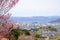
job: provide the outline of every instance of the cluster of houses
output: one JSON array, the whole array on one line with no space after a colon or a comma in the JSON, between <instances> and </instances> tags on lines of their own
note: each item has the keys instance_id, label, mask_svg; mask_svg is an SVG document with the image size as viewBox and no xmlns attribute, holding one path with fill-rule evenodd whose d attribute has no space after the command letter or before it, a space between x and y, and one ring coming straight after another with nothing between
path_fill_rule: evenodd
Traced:
<instances>
[{"instance_id":1,"label":"cluster of houses","mask_svg":"<svg viewBox=\"0 0 60 40\"><path fill-rule=\"evenodd\" d=\"M31 35L38 34L43 36L37 39L38 40L60 40L60 33L58 29L57 30L57 26L59 29L60 23L54 23L56 24L48 23L41 24L37 23L22 23L24 24L20 23L16 23L20 26L20 28L26 29L31 31L29 32L33 34ZM57 31L52 31L48 30L47 26L48 28L50 26L54 28L56 28ZM35 29L34 30L34 28L35 28ZM39 29L40 28L42 29ZM36 31L36 29L37 29L37 30Z\"/></svg>"}]
</instances>

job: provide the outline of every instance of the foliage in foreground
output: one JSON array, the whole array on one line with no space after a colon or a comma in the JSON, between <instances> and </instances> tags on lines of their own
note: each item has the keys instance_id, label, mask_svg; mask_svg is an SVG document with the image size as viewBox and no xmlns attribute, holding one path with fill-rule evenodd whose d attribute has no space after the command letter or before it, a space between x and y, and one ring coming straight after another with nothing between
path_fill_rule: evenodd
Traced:
<instances>
[{"instance_id":1,"label":"foliage in foreground","mask_svg":"<svg viewBox=\"0 0 60 40\"><path fill-rule=\"evenodd\" d=\"M12 29L10 33L11 33L10 38L10 40L18 40L18 36L20 35L20 31L16 29Z\"/></svg>"}]
</instances>

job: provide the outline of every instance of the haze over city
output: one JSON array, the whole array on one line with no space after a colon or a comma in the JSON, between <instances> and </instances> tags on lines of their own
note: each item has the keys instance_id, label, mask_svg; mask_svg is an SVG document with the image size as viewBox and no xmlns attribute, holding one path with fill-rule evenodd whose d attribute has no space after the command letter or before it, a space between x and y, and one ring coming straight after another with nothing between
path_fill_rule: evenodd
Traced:
<instances>
[{"instance_id":1,"label":"haze over city","mask_svg":"<svg viewBox=\"0 0 60 40\"><path fill-rule=\"evenodd\" d=\"M10 13L12 13L12 16L22 17L26 17L37 16L60 16L60 0L20 0L16 5L15 7L10 10Z\"/></svg>"}]
</instances>

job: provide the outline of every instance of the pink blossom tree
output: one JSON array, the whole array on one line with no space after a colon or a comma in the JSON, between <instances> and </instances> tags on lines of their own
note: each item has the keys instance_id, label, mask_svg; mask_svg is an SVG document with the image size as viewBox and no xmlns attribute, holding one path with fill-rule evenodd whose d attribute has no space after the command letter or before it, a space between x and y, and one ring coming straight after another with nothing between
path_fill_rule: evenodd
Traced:
<instances>
[{"instance_id":1,"label":"pink blossom tree","mask_svg":"<svg viewBox=\"0 0 60 40\"><path fill-rule=\"evenodd\" d=\"M0 0L0 13L3 13L4 14L8 12L18 1L19 0Z\"/></svg>"},{"instance_id":2,"label":"pink blossom tree","mask_svg":"<svg viewBox=\"0 0 60 40\"><path fill-rule=\"evenodd\" d=\"M0 0L0 40L1 40L2 37L9 37L10 31L9 33L10 29L10 28L15 27L16 23L15 25L15 21L10 21L9 19L11 15L10 13L6 13L19 1L17 0Z\"/></svg>"}]
</instances>

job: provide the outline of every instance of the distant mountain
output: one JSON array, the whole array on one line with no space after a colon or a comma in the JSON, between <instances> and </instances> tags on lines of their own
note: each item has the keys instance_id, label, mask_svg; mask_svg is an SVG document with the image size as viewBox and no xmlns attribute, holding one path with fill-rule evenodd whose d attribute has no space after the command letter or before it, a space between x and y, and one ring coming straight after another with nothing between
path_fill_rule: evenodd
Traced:
<instances>
[{"instance_id":1,"label":"distant mountain","mask_svg":"<svg viewBox=\"0 0 60 40\"><path fill-rule=\"evenodd\" d=\"M42 16L36 16L34 17L11 17L10 20L14 20L18 22L35 22L44 23L56 20L60 18L60 16L50 16L46 17Z\"/></svg>"},{"instance_id":2,"label":"distant mountain","mask_svg":"<svg viewBox=\"0 0 60 40\"><path fill-rule=\"evenodd\" d=\"M60 23L60 18L59 19L49 22L51 23Z\"/></svg>"}]
</instances>

